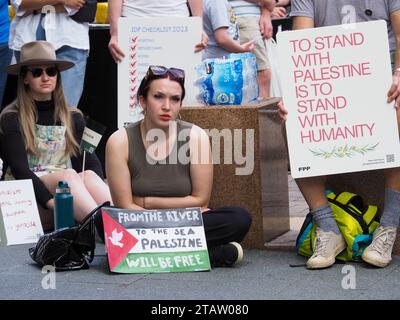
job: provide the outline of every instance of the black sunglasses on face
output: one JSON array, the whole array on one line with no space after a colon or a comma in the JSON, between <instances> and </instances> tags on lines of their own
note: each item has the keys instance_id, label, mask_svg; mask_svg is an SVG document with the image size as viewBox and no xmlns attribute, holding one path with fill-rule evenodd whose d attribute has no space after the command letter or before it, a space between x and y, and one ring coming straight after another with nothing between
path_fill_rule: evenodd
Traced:
<instances>
[{"instance_id":1,"label":"black sunglasses on face","mask_svg":"<svg viewBox=\"0 0 400 320\"><path fill-rule=\"evenodd\" d=\"M145 78L147 79L151 76L163 76L167 74L170 75L171 79L176 80L183 82L185 77L185 73L184 70L176 68L167 68L163 66L149 66L149 68L146 74Z\"/></svg>"},{"instance_id":2,"label":"black sunglasses on face","mask_svg":"<svg viewBox=\"0 0 400 320\"><path fill-rule=\"evenodd\" d=\"M57 68L55 67L48 67L44 69L42 68L26 68L33 74L31 75L35 78L38 78L42 76L43 72L44 71L49 77L53 77L57 75Z\"/></svg>"}]
</instances>

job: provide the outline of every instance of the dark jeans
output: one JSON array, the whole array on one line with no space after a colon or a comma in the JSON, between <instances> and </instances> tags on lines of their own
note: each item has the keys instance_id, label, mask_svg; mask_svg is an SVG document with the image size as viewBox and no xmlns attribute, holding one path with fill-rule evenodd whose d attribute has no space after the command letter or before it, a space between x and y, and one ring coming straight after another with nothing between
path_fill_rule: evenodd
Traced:
<instances>
[{"instance_id":1,"label":"dark jeans","mask_svg":"<svg viewBox=\"0 0 400 320\"><path fill-rule=\"evenodd\" d=\"M232 242L241 242L244 238L249 230L252 220L248 211L239 207L222 207L220 208L212 209L202 214L204 224L205 232L208 248L210 248Z\"/></svg>"},{"instance_id":2,"label":"dark jeans","mask_svg":"<svg viewBox=\"0 0 400 320\"><path fill-rule=\"evenodd\" d=\"M0 110L1 110L3 106L2 102L7 80L7 74L5 70L4 71L5 67L9 65L11 61L12 57L12 51L8 48L8 44L6 43L4 44L0 44Z\"/></svg>"}]
</instances>

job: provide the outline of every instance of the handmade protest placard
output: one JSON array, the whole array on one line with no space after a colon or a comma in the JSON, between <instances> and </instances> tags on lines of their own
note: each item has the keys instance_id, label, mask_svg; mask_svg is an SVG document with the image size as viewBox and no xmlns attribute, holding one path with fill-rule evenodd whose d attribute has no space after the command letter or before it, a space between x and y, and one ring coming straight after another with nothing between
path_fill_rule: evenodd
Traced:
<instances>
[{"instance_id":1,"label":"handmade protest placard","mask_svg":"<svg viewBox=\"0 0 400 320\"><path fill-rule=\"evenodd\" d=\"M81 143L81 149L91 154L94 152L98 145L105 131L106 131L106 127L99 123L91 119L87 119L85 128L82 136Z\"/></svg>"},{"instance_id":2,"label":"handmade protest placard","mask_svg":"<svg viewBox=\"0 0 400 320\"><path fill-rule=\"evenodd\" d=\"M43 231L39 215L32 183L32 180L14 180L10 181L0 181L0 207L1 211L0 218L0 245L13 245L31 243L36 243L43 234Z\"/></svg>"},{"instance_id":3,"label":"handmade protest placard","mask_svg":"<svg viewBox=\"0 0 400 320\"><path fill-rule=\"evenodd\" d=\"M122 128L125 123L136 122L142 118L142 111L136 100L136 95L139 85L150 65L158 65L183 69L185 73L185 86L186 94L182 105L189 105L198 104L196 97L200 92L195 83L197 77L195 67L201 63L201 53L194 53L195 45L201 41L202 25L200 17L163 17L159 18L120 18L118 24L118 42L126 57L118 66L118 127Z\"/></svg>"},{"instance_id":4,"label":"handmade protest placard","mask_svg":"<svg viewBox=\"0 0 400 320\"><path fill-rule=\"evenodd\" d=\"M362 23L282 32L277 35L280 68L283 86L283 101L288 110L286 126L292 177L296 178L395 167L400 165L400 148L395 108L393 103L387 103L387 93L392 83L392 78L386 21L374 21Z\"/></svg>"},{"instance_id":5,"label":"handmade protest placard","mask_svg":"<svg viewBox=\"0 0 400 320\"><path fill-rule=\"evenodd\" d=\"M210 264L204 230L202 216L199 208L152 210L132 210L104 207L102 211L106 247L110 271L121 273L145 273L202 271L210 270Z\"/></svg>"}]
</instances>

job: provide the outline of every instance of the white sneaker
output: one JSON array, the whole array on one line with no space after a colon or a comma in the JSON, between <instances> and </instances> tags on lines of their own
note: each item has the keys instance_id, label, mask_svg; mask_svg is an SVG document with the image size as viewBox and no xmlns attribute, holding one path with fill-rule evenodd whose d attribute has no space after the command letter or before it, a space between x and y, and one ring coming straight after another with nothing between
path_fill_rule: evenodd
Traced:
<instances>
[{"instance_id":1,"label":"white sneaker","mask_svg":"<svg viewBox=\"0 0 400 320\"><path fill-rule=\"evenodd\" d=\"M317 228L316 233L316 238L314 244L314 252L307 262L307 269L316 269L325 268L329 267L335 263L335 258L339 253L345 249L347 245L344 238L341 234L337 234L333 232L326 232L321 229Z\"/></svg>"},{"instance_id":2,"label":"white sneaker","mask_svg":"<svg viewBox=\"0 0 400 320\"><path fill-rule=\"evenodd\" d=\"M372 242L364 251L362 255L362 259L366 262L372 265L379 267L386 267L390 263L392 259L391 255L394 244L396 237L397 232L397 228L393 227L384 227L380 226L373 232L373 238Z\"/></svg>"}]
</instances>

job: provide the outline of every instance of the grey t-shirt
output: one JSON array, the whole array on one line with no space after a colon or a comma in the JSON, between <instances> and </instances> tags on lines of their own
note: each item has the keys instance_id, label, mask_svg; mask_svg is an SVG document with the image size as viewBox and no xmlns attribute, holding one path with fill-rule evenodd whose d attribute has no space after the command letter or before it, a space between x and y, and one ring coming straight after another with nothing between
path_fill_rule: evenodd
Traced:
<instances>
[{"instance_id":1,"label":"grey t-shirt","mask_svg":"<svg viewBox=\"0 0 400 320\"><path fill-rule=\"evenodd\" d=\"M231 37L235 40L239 42L239 34L235 14L234 16L233 11L227 0L203 0L203 27L209 38L208 45L204 53L203 58L218 58L229 55L231 52L228 51L218 46L215 38L214 33L217 29L222 28L228 28L228 32Z\"/></svg>"},{"instance_id":2,"label":"grey t-shirt","mask_svg":"<svg viewBox=\"0 0 400 320\"><path fill-rule=\"evenodd\" d=\"M313 18L315 27L319 27L337 25L347 23L372 21L377 20L385 20L387 23L390 50L394 51L396 47L395 37L390 19L390 14L400 9L400 0L291 0L291 12L290 16L303 16Z\"/></svg>"}]
</instances>

